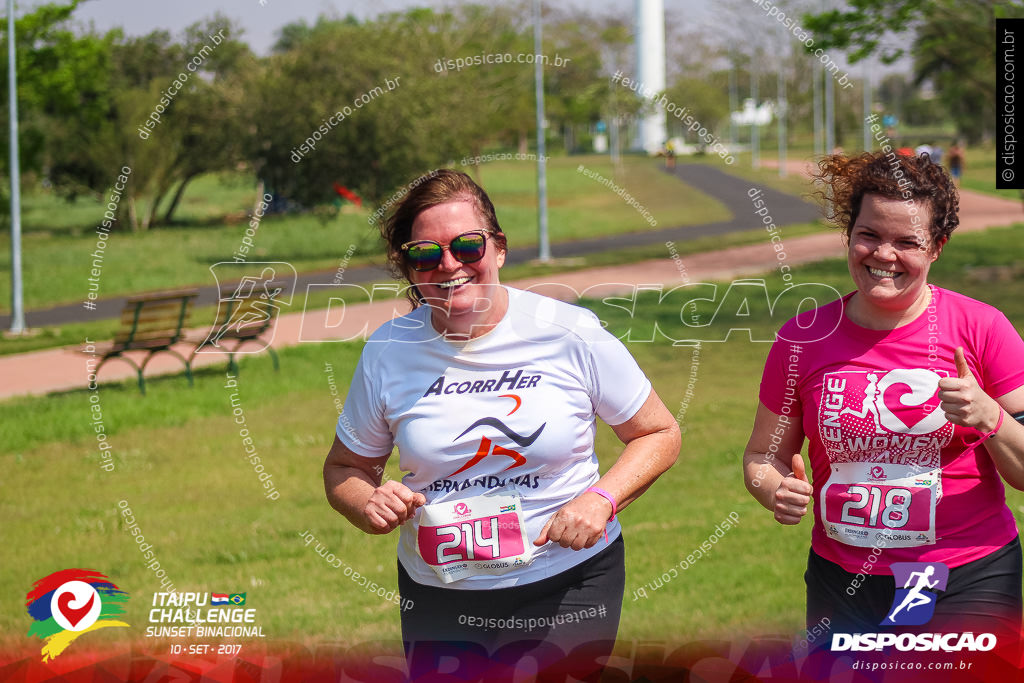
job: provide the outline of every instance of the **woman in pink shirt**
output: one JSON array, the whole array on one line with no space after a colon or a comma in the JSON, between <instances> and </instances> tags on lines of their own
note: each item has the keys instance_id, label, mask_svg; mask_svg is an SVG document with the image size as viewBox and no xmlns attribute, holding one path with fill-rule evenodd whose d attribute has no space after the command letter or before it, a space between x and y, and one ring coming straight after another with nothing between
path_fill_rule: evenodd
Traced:
<instances>
[{"instance_id":1,"label":"woman in pink shirt","mask_svg":"<svg viewBox=\"0 0 1024 683\"><path fill-rule=\"evenodd\" d=\"M825 623L832 634L814 643L828 647L834 635L894 631L995 633L1003 646L1019 637L1021 614L1021 548L1015 521L1005 502L1003 481L1024 491L1024 428L1016 419L1024 409L1024 342L1003 314L990 306L928 283L928 274L958 223L958 194L946 172L927 158L867 153L853 158L832 155L821 162L819 171L832 207L829 217L847 235L849 268L856 290L838 300L798 316L782 326L766 361L753 431L743 457L747 490L782 524L797 525L810 508L814 519L806 580L808 629ZM805 438L809 443L809 470L800 454Z\"/></svg>"}]
</instances>

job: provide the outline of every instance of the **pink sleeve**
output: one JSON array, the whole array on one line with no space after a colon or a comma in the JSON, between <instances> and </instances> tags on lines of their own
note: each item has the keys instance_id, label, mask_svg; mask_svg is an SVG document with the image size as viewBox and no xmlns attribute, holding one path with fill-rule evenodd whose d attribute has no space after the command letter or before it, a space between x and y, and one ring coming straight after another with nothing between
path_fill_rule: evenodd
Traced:
<instances>
[{"instance_id":1,"label":"pink sleeve","mask_svg":"<svg viewBox=\"0 0 1024 683\"><path fill-rule=\"evenodd\" d=\"M979 349L981 358L981 374L980 383L988 395L997 398L1024 385L1024 341L1003 313L996 311L994 316L981 331L981 344Z\"/></svg>"},{"instance_id":2,"label":"pink sleeve","mask_svg":"<svg viewBox=\"0 0 1024 683\"><path fill-rule=\"evenodd\" d=\"M768 354L762 376L759 394L760 401L764 406L777 415L782 414L787 382L790 378L798 384L800 377L789 378L787 367L794 343L786 340L782 335L789 323L787 323L780 331ZM799 416L802 412L798 401L796 406L790 408Z\"/></svg>"}]
</instances>

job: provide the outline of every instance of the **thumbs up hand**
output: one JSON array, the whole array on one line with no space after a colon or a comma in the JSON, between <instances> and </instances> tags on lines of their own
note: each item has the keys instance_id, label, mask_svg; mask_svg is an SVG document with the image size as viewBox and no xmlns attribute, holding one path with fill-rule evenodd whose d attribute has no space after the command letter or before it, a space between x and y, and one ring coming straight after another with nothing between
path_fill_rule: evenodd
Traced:
<instances>
[{"instance_id":1,"label":"thumbs up hand","mask_svg":"<svg viewBox=\"0 0 1024 683\"><path fill-rule=\"evenodd\" d=\"M792 474L783 479L773 497L773 506L775 519L781 524L794 525L799 523L803 516L807 514L807 509L813 489L808 480L802 456L797 452L792 459Z\"/></svg>"},{"instance_id":2,"label":"thumbs up hand","mask_svg":"<svg viewBox=\"0 0 1024 683\"><path fill-rule=\"evenodd\" d=\"M940 407L944 412L947 420L953 424L977 429L983 432L988 432L995 429L1002 409L999 404L982 390L967 364L963 348L958 346L955 351L954 359L957 369L957 377L942 378L938 382Z\"/></svg>"}]
</instances>

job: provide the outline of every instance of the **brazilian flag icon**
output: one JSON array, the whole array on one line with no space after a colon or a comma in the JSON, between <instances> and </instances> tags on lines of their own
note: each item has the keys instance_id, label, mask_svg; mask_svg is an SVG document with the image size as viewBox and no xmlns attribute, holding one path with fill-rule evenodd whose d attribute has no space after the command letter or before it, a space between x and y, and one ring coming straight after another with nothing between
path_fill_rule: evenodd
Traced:
<instances>
[{"instance_id":1,"label":"brazilian flag icon","mask_svg":"<svg viewBox=\"0 0 1024 683\"><path fill-rule=\"evenodd\" d=\"M242 593L240 594L230 594L228 600L231 604L238 606L244 605L246 601L246 597L247 593Z\"/></svg>"}]
</instances>

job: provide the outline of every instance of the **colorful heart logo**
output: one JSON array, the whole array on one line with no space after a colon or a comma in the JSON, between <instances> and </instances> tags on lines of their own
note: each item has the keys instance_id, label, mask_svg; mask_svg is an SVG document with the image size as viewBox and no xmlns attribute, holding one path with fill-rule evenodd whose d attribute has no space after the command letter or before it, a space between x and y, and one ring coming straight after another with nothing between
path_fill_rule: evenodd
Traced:
<instances>
[{"instance_id":1,"label":"colorful heart logo","mask_svg":"<svg viewBox=\"0 0 1024 683\"><path fill-rule=\"evenodd\" d=\"M71 606L71 602L76 600L76 595L71 592L66 592L61 594L57 598L57 604L59 612L64 616L73 627L77 626L90 612L95 601L95 594L90 594L87 603L82 607L76 608Z\"/></svg>"},{"instance_id":2,"label":"colorful heart logo","mask_svg":"<svg viewBox=\"0 0 1024 683\"><path fill-rule=\"evenodd\" d=\"M83 631L92 626L97 620L102 609L102 600L95 587L88 583L76 580L72 580L64 583L55 589L52 595L50 603L50 610L54 621L61 627L70 631Z\"/></svg>"},{"instance_id":3,"label":"colorful heart logo","mask_svg":"<svg viewBox=\"0 0 1024 683\"><path fill-rule=\"evenodd\" d=\"M126 627L130 625L117 618L124 613L128 595L105 575L95 570L79 568L70 568L56 571L36 581L26 596L26 611L33 620L27 635L44 640L40 653L43 662L47 662L59 656L79 637L89 632L110 627Z\"/></svg>"}]
</instances>

